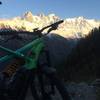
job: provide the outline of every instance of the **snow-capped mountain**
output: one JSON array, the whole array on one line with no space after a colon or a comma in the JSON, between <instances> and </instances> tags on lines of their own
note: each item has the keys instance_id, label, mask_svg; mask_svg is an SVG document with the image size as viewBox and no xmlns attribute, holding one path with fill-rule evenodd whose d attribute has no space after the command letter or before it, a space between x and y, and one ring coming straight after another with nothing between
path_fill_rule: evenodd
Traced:
<instances>
[{"instance_id":1,"label":"snow-capped mountain","mask_svg":"<svg viewBox=\"0 0 100 100\"><path fill-rule=\"evenodd\" d=\"M42 14L36 15L34 15L29 11L30 12L26 12L23 16L19 17L17 17L10 19L0 19L0 29L9 29L18 30L29 31L33 31L33 29L38 27L38 28L42 29L41 28L57 21L61 19L60 18L54 14L50 14L46 16L47 15ZM87 19L81 16L81 17L72 18L68 18L64 20L64 22L60 25L59 26L57 30L53 31L53 33L56 33L62 36L67 37L79 37L77 36L81 35L83 36L88 34L90 30L96 27L99 27L100 23L100 21L97 21L93 19Z\"/></svg>"}]
</instances>

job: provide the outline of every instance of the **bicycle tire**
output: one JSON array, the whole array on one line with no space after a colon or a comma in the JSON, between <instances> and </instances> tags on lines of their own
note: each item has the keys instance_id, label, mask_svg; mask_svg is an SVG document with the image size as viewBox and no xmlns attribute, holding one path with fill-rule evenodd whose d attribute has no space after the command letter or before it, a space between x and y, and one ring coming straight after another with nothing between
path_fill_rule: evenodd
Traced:
<instances>
[{"instance_id":1,"label":"bicycle tire","mask_svg":"<svg viewBox=\"0 0 100 100\"><path fill-rule=\"evenodd\" d=\"M43 79L45 81L44 79L47 79L45 80L49 79L56 88L56 89L59 93L61 97L61 99L53 99L51 94L45 94L44 96L43 91L44 90L40 91L38 90L34 84L32 88L32 85L31 87L33 91L32 90L33 93L32 94L34 98L34 100L71 100L66 88L63 83L57 76L55 73L51 73L53 74L46 72L48 73L40 73L40 74L38 73L36 74L40 75L40 79L41 79L44 78L42 76L43 74L46 78ZM30 74L34 72L31 71L31 73L30 72L29 70L28 74L27 79L26 78L23 85L23 82L19 81L18 84L16 84L12 86L11 85L11 89L16 90L16 86L18 90L15 92L16 91L12 91L11 95L10 93L11 98L7 98L4 100L26 100L26 96L28 89L29 85L27 84L30 84L29 79L30 81L30 76L32 76L32 77L31 80L34 80L34 73L33 75L32 74ZM21 72L23 77L23 74L25 78L25 76L26 70L25 72ZM37 93L41 92L42 96L40 97L41 96ZM17 75L17 79L20 79L18 77ZM19 77L21 76L18 74L16 74L20 76ZM19 83L20 85L21 86L18 85ZM45 85L44 83L43 85ZM49 85L51 85L50 83ZM47 89L46 91L48 91ZM42 82L41 80L39 82L41 81Z\"/></svg>"},{"instance_id":2,"label":"bicycle tire","mask_svg":"<svg viewBox=\"0 0 100 100\"><path fill-rule=\"evenodd\" d=\"M60 94L62 98L62 100L71 100L69 95L67 89L64 84L57 76L57 74L52 74L48 75L48 76L56 87L56 88Z\"/></svg>"},{"instance_id":3,"label":"bicycle tire","mask_svg":"<svg viewBox=\"0 0 100 100\"><path fill-rule=\"evenodd\" d=\"M40 74L40 79L43 74L46 78L49 79L52 83L54 85L55 88L57 93L58 92L60 96L60 99L59 100L71 100L71 99L68 93L67 89L64 84L57 76L56 74L47 74L47 73L42 73L42 74ZM48 95L46 94L47 96L45 96L43 98L41 98L42 96L39 98L40 94L44 95L42 93L38 94L38 92L42 92L40 90L36 88L36 86L33 85L33 87L31 87L33 91L36 93L36 94L34 98L35 100L58 100L58 99L55 99L53 98L53 95ZM48 90L45 90L48 91ZM37 85L37 83L36 84ZM56 96L57 96L57 95ZM47 96L48 96L48 97Z\"/></svg>"}]
</instances>

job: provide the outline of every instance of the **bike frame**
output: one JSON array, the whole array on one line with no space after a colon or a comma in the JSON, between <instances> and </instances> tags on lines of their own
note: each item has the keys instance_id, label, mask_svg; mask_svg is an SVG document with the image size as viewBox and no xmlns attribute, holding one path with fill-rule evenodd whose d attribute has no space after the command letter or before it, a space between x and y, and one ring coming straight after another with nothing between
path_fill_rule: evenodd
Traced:
<instances>
[{"instance_id":1,"label":"bike frame","mask_svg":"<svg viewBox=\"0 0 100 100\"><path fill-rule=\"evenodd\" d=\"M0 62L3 62L11 59L15 57L23 58L25 61L25 67L28 69L32 69L37 67L36 64L37 66L37 61L40 53L44 46L43 38L41 38L43 37L39 38L35 40L34 40L28 44L21 48L15 51L12 50L4 47L2 46L0 46L0 50L4 51L10 54L0 58ZM31 50L31 55L30 56L26 56L21 52L29 52L27 51Z\"/></svg>"}]
</instances>

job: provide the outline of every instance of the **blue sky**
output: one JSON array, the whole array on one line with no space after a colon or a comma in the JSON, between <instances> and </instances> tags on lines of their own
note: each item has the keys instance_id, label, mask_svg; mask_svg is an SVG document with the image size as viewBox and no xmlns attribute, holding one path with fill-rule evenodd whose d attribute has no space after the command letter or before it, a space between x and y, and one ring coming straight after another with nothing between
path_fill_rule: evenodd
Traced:
<instances>
[{"instance_id":1,"label":"blue sky","mask_svg":"<svg viewBox=\"0 0 100 100\"><path fill-rule=\"evenodd\" d=\"M58 16L62 18L70 18L74 17L83 16L87 18L89 18L100 19L100 0L1 0L3 3L4 4L0 5L0 19L1 17L4 18L8 18L16 16L20 16L24 14L26 11L30 11L35 15L41 13L43 13L47 15L51 13L55 13Z\"/></svg>"}]
</instances>

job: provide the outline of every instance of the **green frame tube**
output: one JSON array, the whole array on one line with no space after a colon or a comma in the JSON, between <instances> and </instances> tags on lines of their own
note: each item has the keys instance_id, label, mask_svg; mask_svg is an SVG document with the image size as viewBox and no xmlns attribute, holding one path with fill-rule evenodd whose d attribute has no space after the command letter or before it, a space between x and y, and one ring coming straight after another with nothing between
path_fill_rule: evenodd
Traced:
<instances>
[{"instance_id":1,"label":"green frame tube","mask_svg":"<svg viewBox=\"0 0 100 100\"><path fill-rule=\"evenodd\" d=\"M39 39L34 40L30 43L19 49L15 51L11 50L12 49L5 48L1 46L0 45L0 50L2 50L6 52L10 53L10 55L6 55L6 56L0 58L0 62L3 62L9 60L14 57L16 56L19 57L17 56L22 57L23 57L25 56L20 53L23 52L30 50L33 46L37 46L37 44L40 44L38 43L43 42L42 38L37 38Z\"/></svg>"}]
</instances>

